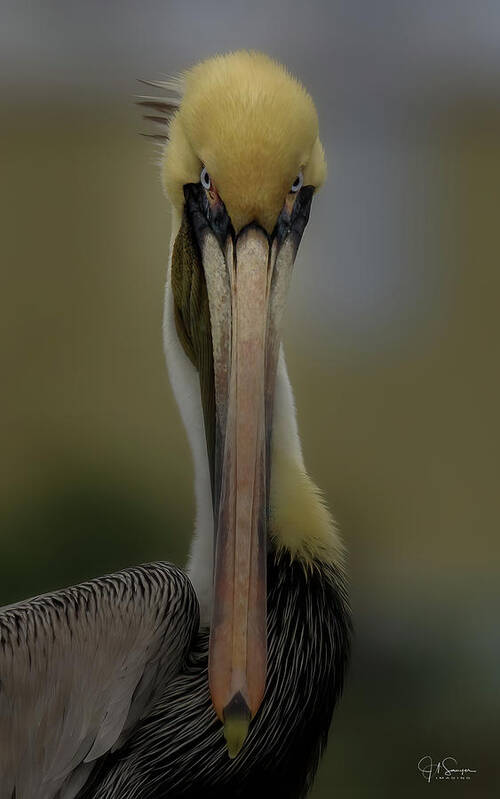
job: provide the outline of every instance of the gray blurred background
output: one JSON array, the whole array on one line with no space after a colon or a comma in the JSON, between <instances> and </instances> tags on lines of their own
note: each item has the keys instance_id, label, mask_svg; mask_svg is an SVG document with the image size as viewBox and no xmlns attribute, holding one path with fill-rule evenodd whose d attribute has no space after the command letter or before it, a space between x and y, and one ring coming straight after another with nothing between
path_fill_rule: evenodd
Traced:
<instances>
[{"instance_id":1,"label":"gray blurred background","mask_svg":"<svg viewBox=\"0 0 500 799\"><path fill-rule=\"evenodd\" d=\"M295 390L307 465L328 499L348 544L356 635L351 672L312 797L344 797L497 796L500 783L498 759L499 675L499 361L500 3L459 0L314 1L44 2L0 2L1 313L0 602L9 602L155 557L184 562L193 521L192 470L186 440L165 373L161 340L162 299L169 240L169 211L160 186L156 149L136 134L144 127L132 102L137 77L156 78L178 71L215 52L245 47L261 49L283 61L302 79L316 100L330 172L328 182L316 199L295 270L286 337L289 370ZM468 782L424 782L416 764L426 753L436 760L455 755L460 766L478 770Z\"/></svg>"}]
</instances>

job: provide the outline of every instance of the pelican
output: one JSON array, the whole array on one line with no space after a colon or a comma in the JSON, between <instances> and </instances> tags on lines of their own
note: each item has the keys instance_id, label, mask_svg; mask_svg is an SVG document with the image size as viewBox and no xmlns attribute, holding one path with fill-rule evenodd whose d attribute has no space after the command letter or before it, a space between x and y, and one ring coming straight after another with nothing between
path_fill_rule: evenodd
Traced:
<instances>
[{"instance_id":1,"label":"pelican","mask_svg":"<svg viewBox=\"0 0 500 799\"><path fill-rule=\"evenodd\" d=\"M342 690L349 649L351 624L346 587L343 544L319 491L304 468L295 408L281 342L282 321L293 264L315 193L327 176L314 102L301 84L271 58L255 52L237 52L208 59L186 72L181 79L155 84L167 92L141 99L157 124L165 124L166 143L162 143L161 176L172 207L172 231L164 310L164 341L170 378L192 450L195 471L196 521L187 572L163 562L136 567L3 608L0 617L0 799L153 799L161 797L255 797L260 790L278 798L306 796L327 739L334 706Z\"/></svg>"}]
</instances>

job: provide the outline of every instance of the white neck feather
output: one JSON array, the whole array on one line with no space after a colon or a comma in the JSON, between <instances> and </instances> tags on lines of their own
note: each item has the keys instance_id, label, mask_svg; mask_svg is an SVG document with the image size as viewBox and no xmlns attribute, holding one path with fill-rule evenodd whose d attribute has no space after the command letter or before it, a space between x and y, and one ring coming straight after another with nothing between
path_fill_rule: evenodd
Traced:
<instances>
[{"instance_id":1,"label":"white neck feather","mask_svg":"<svg viewBox=\"0 0 500 799\"><path fill-rule=\"evenodd\" d=\"M292 390L288 376L282 347L278 365L273 417L271 492L270 504L271 510L270 533L277 547L285 547L295 556L308 561L316 557L342 564L343 547L331 517L321 498L320 493L305 471ZM188 437L194 461L196 513L195 527L188 564L188 573L198 595L202 624L209 624L212 601L214 531L209 466L208 462L198 372L186 355L177 335L170 275L173 244L180 226L178 214L174 210L173 225L164 306L163 338L169 377Z\"/></svg>"}]
</instances>

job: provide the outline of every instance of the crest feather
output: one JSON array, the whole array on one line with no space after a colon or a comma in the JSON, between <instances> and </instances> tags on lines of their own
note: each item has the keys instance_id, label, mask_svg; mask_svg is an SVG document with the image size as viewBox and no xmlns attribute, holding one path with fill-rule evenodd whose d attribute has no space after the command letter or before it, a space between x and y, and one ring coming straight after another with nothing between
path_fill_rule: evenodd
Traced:
<instances>
[{"instance_id":1,"label":"crest feather","mask_svg":"<svg viewBox=\"0 0 500 799\"><path fill-rule=\"evenodd\" d=\"M171 77L164 80L153 81L142 79L137 79L140 83L168 92L169 96L155 95L139 95L136 104L140 106L143 110L152 110L156 114L144 114L143 119L166 128L166 131L162 134L157 134L143 133L142 135L146 137L165 142L169 140L168 129L169 125L174 115L178 110L181 103L183 92L183 82L181 78Z\"/></svg>"}]
</instances>

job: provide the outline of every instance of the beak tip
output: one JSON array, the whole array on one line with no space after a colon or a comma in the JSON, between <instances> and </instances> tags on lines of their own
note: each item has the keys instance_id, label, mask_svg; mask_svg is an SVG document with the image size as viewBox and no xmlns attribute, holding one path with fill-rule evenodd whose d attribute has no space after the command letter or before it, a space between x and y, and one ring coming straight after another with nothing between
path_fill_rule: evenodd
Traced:
<instances>
[{"instance_id":1,"label":"beak tip","mask_svg":"<svg viewBox=\"0 0 500 799\"><path fill-rule=\"evenodd\" d=\"M251 712L241 692L237 692L223 710L224 728L224 732L229 758L233 759L237 756L241 749L247 736L251 719Z\"/></svg>"}]
</instances>

